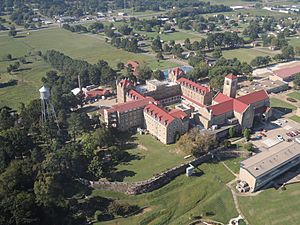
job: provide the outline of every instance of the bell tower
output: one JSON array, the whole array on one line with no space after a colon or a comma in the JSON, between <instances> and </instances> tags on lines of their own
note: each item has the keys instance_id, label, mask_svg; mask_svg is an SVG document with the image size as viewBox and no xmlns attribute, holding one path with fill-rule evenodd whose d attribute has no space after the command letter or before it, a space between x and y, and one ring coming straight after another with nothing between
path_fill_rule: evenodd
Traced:
<instances>
[{"instance_id":1,"label":"bell tower","mask_svg":"<svg viewBox=\"0 0 300 225\"><path fill-rule=\"evenodd\" d=\"M229 97L234 98L236 97L237 86L238 80L237 76L233 75L234 74L230 74L226 76L224 82L223 90L223 94Z\"/></svg>"}]
</instances>

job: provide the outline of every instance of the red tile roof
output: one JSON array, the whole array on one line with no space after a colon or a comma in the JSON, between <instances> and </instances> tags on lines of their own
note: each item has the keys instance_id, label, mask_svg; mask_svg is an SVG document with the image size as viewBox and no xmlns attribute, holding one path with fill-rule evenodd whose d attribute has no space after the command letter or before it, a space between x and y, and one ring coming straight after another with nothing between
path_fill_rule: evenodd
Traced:
<instances>
[{"instance_id":1,"label":"red tile roof","mask_svg":"<svg viewBox=\"0 0 300 225\"><path fill-rule=\"evenodd\" d=\"M132 86L133 86L133 83L127 79L122 79L119 83L120 85L127 88L127 87Z\"/></svg>"},{"instance_id":2,"label":"red tile roof","mask_svg":"<svg viewBox=\"0 0 300 225\"><path fill-rule=\"evenodd\" d=\"M134 72L135 72L138 66L139 66L139 62L133 60L129 60L125 66L128 67L130 64L132 68Z\"/></svg>"},{"instance_id":3,"label":"red tile roof","mask_svg":"<svg viewBox=\"0 0 300 225\"><path fill-rule=\"evenodd\" d=\"M182 110L176 109L174 109L170 111L169 114L174 117L182 120L188 117L188 115L184 112Z\"/></svg>"},{"instance_id":4,"label":"red tile roof","mask_svg":"<svg viewBox=\"0 0 300 225\"><path fill-rule=\"evenodd\" d=\"M138 108L144 107L150 103L155 101L154 99L150 97L146 97L146 98L138 100L126 102L124 103L120 103L113 106L109 109L106 111L111 112L123 112L131 110Z\"/></svg>"},{"instance_id":5,"label":"red tile roof","mask_svg":"<svg viewBox=\"0 0 300 225\"><path fill-rule=\"evenodd\" d=\"M300 65L297 66L286 68L281 69L274 71L274 74L279 77L285 79L283 78L288 78L293 76L297 74L298 73L300 73Z\"/></svg>"},{"instance_id":6,"label":"red tile roof","mask_svg":"<svg viewBox=\"0 0 300 225\"><path fill-rule=\"evenodd\" d=\"M144 99L145 97L141 94L139 93L135 90L132 89L128 91L128 93L131 98L135 100Z\"/></svg>"},{"instance_id":7,"label":"red tile roof","mask_svg":"<svg viewBox=\"0 0 300 225\"><path fill-rule=\"evenodd\" d=\"M252 104L256 102L262 101L269 98L269 97L266 91L265 90L261 90L259 91L253 92L243 96L236 98L238 100L244 103L250 105L248 104Z\"/></svg>"},{"instance_id":8,"label":"red tile roof","mask_svg":"<svg viewBox=\"0 0 300 225\"><path fill-rule=\"evenodd\" d=\"M232 74L229 74L225 77L232 80L234 79L238 79L236 78L238 77Z\"/></svg>"},{"instance_id":9,"label":"red tile roof","mask_svg":"<svg viewBox=\"0 0 300 225\"><path fill-rule=\"evenodd\" d=\"M248 105L247 104L240 101L236 99L234 99L233 106L233 110L239 113L242 113L250 106Z\"/></svg>"},{"instance_id":10,"label":"red tile roof","mask_svg":"<svg viewBox=\"0 0 300 225\"><path fill-rule=\"evenodd\" d=\"M156 105L154 104L150 104L145 107L144 112L151 116L152 117L156 119L157 119L161 124L166 125L170 124L175 118L167 112Z\"/></svg>"},{"instance_id":11,"label":"red tile roof","mask_svg":"<svg viewBox=\"0 0 300 225\"><path fill-rule=\"evenodd\" d=\"M214 97L213 101L218 102L216 103L221 103L225 101L227 101L231 99L232 98L228 96L223 94L224 93L220 92Z\"/></svg>"},{"instance_id":12,"label":"red tile roof","mask_svg":"<svg viewBox=\"0 0 300 225\"><path fill-rule=\"evenodd\" d=\"M208 106L207 109L211 111L214 116L216 116L224 114L228 112L233 111L234 103L234 99L228 99L230 100L214 105Z\"/></svg>"},{"instance_id":13,"label":"red tile roof","mask_svg":"<svg viewBox=\"0 0 300 225\"><path fill-rule=\"evenodd\" d=\"M107 95L112 93L112 91L107 89L103 89L99 88L100 89L96 89L88 91L85 94L85 98L93 98L102 96Z\"/></svg>"},{"instance_id":14,"label":"red tile roof","mask_svg":"<svg viewBox=\"0 0 300 225\"><path fill-rule=\"evenodd\" d=\"M172 71L175 76L185 75L184 74L186 73L179 67L177 67L172 70Z\"/></svg>"},{"instance_id":15,"label":"red tile roof","mask_svg":"<svg viewBox=\"0 0 300 225\"><path fill-rule=\"evenodd\" d=\"M189 86L196 89L196 91L200 91L205 93L205 94L209 92L210 92L210 88L205 86L203 86L190 80L186 78L183 77L177 80L177 82L178 82L182 85L186 86L190 87Z\"/></svg>"}]
</instances>

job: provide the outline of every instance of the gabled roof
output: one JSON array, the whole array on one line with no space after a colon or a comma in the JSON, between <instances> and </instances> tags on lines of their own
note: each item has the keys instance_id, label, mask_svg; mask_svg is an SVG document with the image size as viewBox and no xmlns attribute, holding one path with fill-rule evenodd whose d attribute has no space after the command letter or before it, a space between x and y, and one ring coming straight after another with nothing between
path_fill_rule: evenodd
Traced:
<instances>
[{"instance_id":1,"label":"gabled roof","mask_svg":"<svg viewBox=\"0 0 300 225\"><path fill-rule=\"evenodd\" d=\"M223 102L215 105L208 106L207 109L211 111L212 115L216 116L221 115L228 112L233 111L234 105L234 99L230 99L228 100Z\"/></svg>"},{"instance_id":2,"label":"gabled roof","mask_svg":"<svg viewBox=\"0 0 300 225\"><path fill-rule=\"evenodd\" d=\"M107 109L107 112L123 112L136 109L139 108L144 107L150 103L156 101L151 97L146 97L146 98L138 100L126 102L124 103L120 103L113 106L109 109Z\"/></svg>"},{"instance_id":3,"label":"gabled roof","mask_svg":"<svg viewBox=\"0 0 300 225\"><path fill-rule=\"evenodd\" d=\"M188 115L186 113L179 109L172 109L169 113L170 115L174 117L182 120L188 117Z\"/></svg>"},{"instance_id":4,"label":"gabled roof","mask_svg":"<svg viewBox=\"0 0 300 225\"><path fill-rule=\"evenodd\" d=\"M121 79L119 83L122 87L126 87L126 88L130 86L133 86L133 84L130 80L126 79L122 79L122 81Z\"/></svg>"},{"instance_id":5,"label":"gabled roof","mask_svg":"<svg viewBox=\"0 0 300 225\"><path fill-rule=\"evenodd\" d=\"M86 98L89 98L87 97L91 98L98 97L111 94L112 92L111 90L98 88L98 89L91 90L86 92L85 95Z\"/></svg>"},{"instance_id":6,"label":"gabled roof","mask_svg":"<svg viewBox=\"0 0 300 225\"><path fill-rule=\"evenodd\" d=\"M195 100L184 95L182 97L187 100L199 106L200 107L207 107L199 102L195 101Z\"/></svg>"},{"instance_id":7,"label":"gabled roof","mask_svg":"<svg viewBox=\"0 0 300 225\"><path fill-rule=\"evenodd\" d=\"M225 101L227 101L231 99L232 98L228 96L223 94L222 92L218 92L216 96L214 97L213 101L218 102L216 103L221 103Z\"/></svg>"},{"instance_id":8,"label":"gabled roof","mask_svg":"<svg viewBox=\"0 0 300 225\"><path fill-rule=\"evenodd\" d=\"M234 99L233 105L233 109L235 112L242 113L249 107L249 105L242 102L236 99Z\"/></svg>"},{"instance_id":9,"label":"gabled roof","mask_svg":"<svg viewBox=\"0 0 300 225\"><path fill-rule=\"evenodd\" d=\"M175 118L167 112L161 108L154 104L150 104L145 107L144 112L151 116L153 118L157 119L161 124L165 125L165 126L170 124Z\"/></svg>"},{"instance_id":10,"label":"gabled roof","mask_svg":"<svg viewBox=\"0 0 300 225\"><path fill-rule=\"evenodd\" d=\"M129 60L125 66L128 67L130 64L132 66L133 70L136 70L139 65L139 62L133 60Z\"/></svg>"},{"instance_id":11,"label":"gabled roof","mask_svg":"<svg viewBox=\"0 0 300 225\"><path fill-rule=\"evenodd\" d=\"M136 91L136 90L131 89L128 91L128 95L131 95L129 96L134 98L133 99L137 100L146 98L141 94Z\"/></svg>"},{"instance_id":12,"label":"gabled roof","mask_svg":"<svg viewBox=\"0 0 300 225\"><path fill-rule=\"evenodd\" d=\"M237 76L236 76L231 73L232 74L229 74L225 77L232 80L234 79L237 79Z\"/></svg>"},{"instance_id":13,"label":"gabled roof","mask_svg":"<svg viewBox=\"0 0 300 225\"><path fill-rule=\"evenodd\" d=\"M180 78L176 81L179 82L181 85L190 87L193 88L197 89L195 90L199 92L204 92L205 94L209 92L210 92L210 88L205 86L203 86L190 80L186 78L182 77L183 78Z\"/></svg>"},{"instance_id":14,"label":"gabled roof","mask_svg":"<svg viewBox=\"0 0 300 225\"><path fill-rule=\"evenodd\" d=\"M179 67L177 67L172 70L172 71L175 76L183 75L186 73Z\"/></svg>"},{"instance_id":15,"label":"gabled roof","mask_svg":"<svg viewBox=\"0 0 300 225\"><path fill-rule=\"evenodd\" d=\"M235 99L237 99L237 100L246 104L250 105L256 102L262 101L268 99L269 97L266 91L265 90L261 90L259 91L253 92L243 96L241 96Z\"/></svg>"}]
</instances>

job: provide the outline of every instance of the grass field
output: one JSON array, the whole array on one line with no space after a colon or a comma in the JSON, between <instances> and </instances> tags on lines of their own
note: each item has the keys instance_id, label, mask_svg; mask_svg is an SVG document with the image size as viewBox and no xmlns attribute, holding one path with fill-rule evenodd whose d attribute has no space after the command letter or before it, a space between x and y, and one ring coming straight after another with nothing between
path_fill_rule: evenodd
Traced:
<instances>
[{"instance_id":1,"label":"grass field","mask_svg":"<svg viewBox=\"0 0 300 225\"><path fill-rule=\"evenodd\" d=\"M62 52L74 58L82 59L95 64L98 60L103 59L109 62L113 67L119 62L126 62L129 60L136 60L143 61L149 64L150 67L155 68L159 66L162 68L168 68L177 65L166 61L161 61L160 65L154 57L141 54L136 54L128 52L115 48L109 44L105 43L104 37L99 35L98 36L87 34L81 34L73 33L59 28L50 29L36 32L32 32L29 36L18 38L12 38L4 36L0 36L0 58L5 54L10 53L16 56L21 56L28 51L37 50L45 51L49 49L54 49Z\"/></svg>"},{"instance_id":2,"label":"grass field","mask_svg":"<svg viewBox=\"0 0 300 225\"><path fill-rule=\"evenodd\" d=\"M300 92L295 92L297 91L293 92L287 95L290 97L296 99L300 101Z\"/></svg>"},{"instance_id":3,"label":"grass field","mask_svg":"<svg viewBox=\"0 0 300 225\"><path fill-rule=\"evenodd\" d=\"M247 219L251 225L280 225L285 224L294 225L298 225L300 220L300 215L299 211L300 205L300 198L298 197L300 194L300 185L298 184L287 186L287 190L283 191L280 190L270 189L264 191L258 195L253 197L239 197L240 206Z\"/></svg>"},{"instance_id":4,"label":"grass field","mask_svg":"<svg viewBox=\"0 0 300 225\"><path fill-rule=\"evenodd\" d=\"M270 98L271 107L287 113L292 111L296 109L296 106L292 105L292 104L285 102L287 101L280 100L276 98Z\"/></svg>"},{"instance_id":5,"label":"grass field","mask_svg":"<svg viewBox=\"0 0 300 225\"><path fill-rule=\"evenodd\" d=\"M42 84L41 79L47 71L51 70L50 66L41 60L39 61L35 61L31 64L22 65L21 69L24 70L13 75L10 75L6 73L0 73L0 82L2 83L6 82L11 79L15 79L18 80L18 84L16 86L12 86L3 88L0 88L0 107L4 107L2 106L6 105L16 109L19 107L21 102L26 104L30 102L31 100L39 97L38 90ZM7 63L1 62L0 67Z\"/></svg>"},{"instance_id":6,"label":"grass field","mask_svg":"<svg viewBox=\"0 0 300 225\"><path fill-rule=\"evenodd\" d=\"M0 59L9 52L14 58L23 56L31 51L40 50L44 52L49 49L54 49L62 52L74 58L85 60L91 63L96 63L98 60L103 59L109 62L114 68L118 62L122 62L126 63L129 60L135 60L146 63L153 69L164 69L176 66L178 65L175 63L164 61L157 62L157 61L154 57L141 54L136 54L128 52L115 48L109 44L105 43L105 40L100 36L93 37L88 35L74 33L58 28L54 28L33 32L29 35L21 36L17 38L12 38L5 35L0 36ZM30 67L32 69L19 72L16 78L18 81L22 76L25 81L21 84L0 89L0 106L6 104L14 108L19 105L19 102L27 103L35 97L41 83L40 81L47 71L52 70L49 66L42 62L33 62L35 63L26 65L26 67ZM6 68L10 62L0 62L0 83L15 78L6 73Z\"/></svg>"},{"instance_id":7,"label":"grass field","mask_svg":"<svg viewBox=\"0 0 300 225\"><path fill-rule=\"evenodd\" d=\"M260 56L266 56L268 55L272 57L275 53L265 48L239 48L241 49L226 50L222 51L222 53L224 57L229 59L234 58L238 58L240 61L250 63L255 57Z\"/></svg>"},{"instance_id":8,"label":"grass field","mask_svg":"<svg viewBox=\"0 0 300 225\"><path fill-rule=\"evenodd\" d=\"M184 162L183 155L176 153L175 145L165 145L160 142L149 135L135 135L136 140L135 141L138 145L136 148L127 150L131 155L139 156L139 159L133 160L128 163L120 164L117 169L117 173L122 174L131 174L131 176L124 177L124 181L139 181L147 179L158 173L175 166L180 164L180 163Z\"/></svg>"},{"instance_id":9,"label":"grass field","mask_svg":"<svg viewBox=\"0 0 300 225\"><path fill-rule=\"evenodd\" d=\"M187 224L191 222L190 217L203 215L206 212L205 218L208 218L227 223L230 218L238 216L237 215L230 190L226 187L226 183L233 179L234 177L231 173L227 171L223 165L219 163L207 163L201 165L198 169L204 174L192 177L180 176L167 185L157 190L150 193L134 196L125 196L127 195L112 192L96 190L93 193L94 196L102 196L116 198L122 202L126 202L130 204L136 204L142 207L147 207L147 209L144 213L126 218L121 218L110 221L96 224L120 224L124 225L141 224L171 224L169 225Z\"/></svg>"},{"instance_id":10,"label":"grass field","mask_svg":"<svg viewBox=\"0 0 300 225\"><path fill-rule=\"evenodd\" d=\"M300 123L300 117L295 115L294 115L289 118L293 120L296 122Z\"/></svg>"}]
</instances>

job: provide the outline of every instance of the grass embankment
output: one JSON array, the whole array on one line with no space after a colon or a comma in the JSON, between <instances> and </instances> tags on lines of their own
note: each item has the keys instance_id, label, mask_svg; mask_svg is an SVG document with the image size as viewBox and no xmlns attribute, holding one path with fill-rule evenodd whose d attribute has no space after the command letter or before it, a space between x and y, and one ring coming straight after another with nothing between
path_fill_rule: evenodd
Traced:
<instances>
[{"instance_id":1,"label":"grass embankment","mask_svg":"<svg viewBox=\"0 0 300 225\"><path fill-rule=\"evenodd\" d=\"M281 190L269 189L264 191L257 196L249 197L239 197L240 206L247 219L251 225L280 225L285 224L294 225L298 225L300 220L299 207L300 209L300 198L298 197L300 194L299 184L287 186L287 190L283 191Z\"/></svg>"},{"instance_id":2,"label":"grass embankment","mask_svg":"<svg viewBox=\"0 0 300 225\"><path fill-rule=\"evenodd\" d=\"M147 207L144 213L127 218L120 218L110 221L96 224L120 224L124 225L141 224L187 224L192 221L189 217L201 216L226 223L232 218L237 216L231 193L226 184L235 177L220 163L206 163L199 166L197 170L199 171L198 176L190 177L183 175L180 176L167 185L157 190L150 193L134 196L128 196L123 194L106 191L97 190L93 191L93 196L102 196L116 198L122 202L126 202L130 204L136 204L142 207ZM164 156L161 153L161 157L155 160L159 160Z\"/></svg>"}]
</instances>

